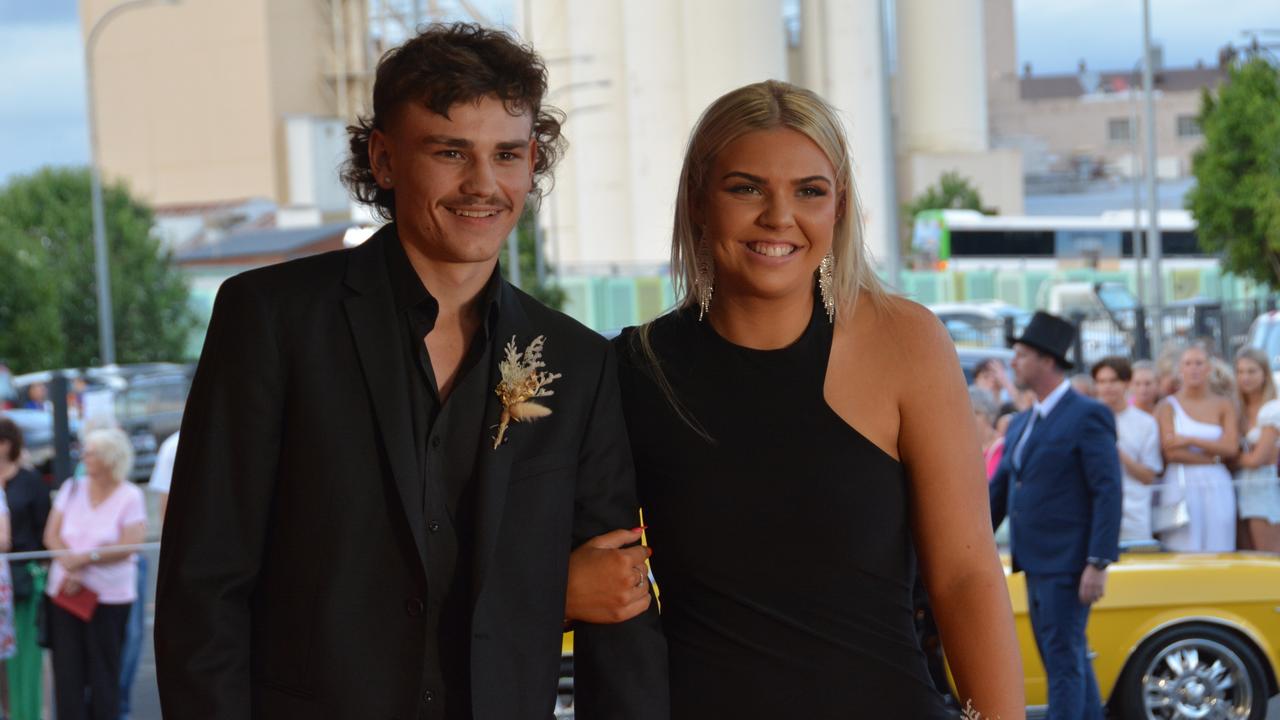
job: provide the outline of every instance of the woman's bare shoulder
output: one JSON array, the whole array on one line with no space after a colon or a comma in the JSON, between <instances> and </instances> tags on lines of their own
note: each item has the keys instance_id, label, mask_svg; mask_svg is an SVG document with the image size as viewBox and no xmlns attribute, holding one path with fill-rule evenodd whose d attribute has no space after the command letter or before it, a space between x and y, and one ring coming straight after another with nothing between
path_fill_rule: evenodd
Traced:
<instances>
[{"instance_id":1,"label":"woman's bare shoulder","mask_svg":"<svg viewBox=\"0 0 1280 720\"><path fill-rule=\"evenodd\" d=\"M855 312L855 322L862 320L864 331L879 344L888 344L902 351L913 353L924 351L934 352L944 349L951 352L954 346L943 325L934 313L919 303L897 295L888 295L876 299L864 293Z\"/></svg>"}]
</instances>

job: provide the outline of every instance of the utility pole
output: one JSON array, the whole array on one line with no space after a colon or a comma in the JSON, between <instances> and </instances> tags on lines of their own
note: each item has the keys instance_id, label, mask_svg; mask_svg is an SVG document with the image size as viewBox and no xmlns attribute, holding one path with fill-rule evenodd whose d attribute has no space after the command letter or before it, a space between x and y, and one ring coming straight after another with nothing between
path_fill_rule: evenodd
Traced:
<instances>
[{"instance_id":1,"label":"utility pole","mask_svg":"<svg viewBox=\"0 0 1280 720\"><path fill-rule=\"evenodd\" d=\"M1163 278L1161 269L1162 243L1158 217L1159 201L1157 194L1157 176L1158 170L1156 152L1154 94L1154 73L1150 26L1150 0L1143 0L1143 68L1144 90L1146 169L1148 217L1149 229L1147 234L1151 265L1152 301L1151 305L1153 322L1152 345L1153 356L1158 356L1162 348L1163 314Z\"/></svg>"}]
</instances>

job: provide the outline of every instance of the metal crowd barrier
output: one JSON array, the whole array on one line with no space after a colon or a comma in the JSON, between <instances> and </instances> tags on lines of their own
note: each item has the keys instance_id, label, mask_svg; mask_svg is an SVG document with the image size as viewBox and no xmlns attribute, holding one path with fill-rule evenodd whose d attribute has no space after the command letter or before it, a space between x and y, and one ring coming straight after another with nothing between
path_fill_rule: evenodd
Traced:
<instances>
[{"instance_id":1,"label":"metal crowd barrier","mask_svg":"<svg viewBox=\"0 0 1280 720\"><path fill-rule=\"evenodd\" d=\"M72 550L45 550L43 551L28 551L22 552L0 553L0 560L18 561L51 559L79 553ZM160 542L151 542L131 545L125 545L105 546L94 548L98 552L117 552L121 551L138 552L143 552L160 549Z\"/></svg>"}]
</instances>

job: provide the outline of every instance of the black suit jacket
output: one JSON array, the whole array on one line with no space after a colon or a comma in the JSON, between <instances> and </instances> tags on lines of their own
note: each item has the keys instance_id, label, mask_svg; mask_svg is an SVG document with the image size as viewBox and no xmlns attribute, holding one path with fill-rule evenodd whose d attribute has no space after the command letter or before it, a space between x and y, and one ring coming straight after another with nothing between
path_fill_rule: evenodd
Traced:
<instances>
[{"instance_id":1,"label":"black suit jacket","mask_svg":"<svg viewBox=\"0 0 1280 720\"><path fill-rule=\"evenodd\" d=\"M359 247L252 271L226 280L218 296L186 410L160 558L155 633L158 679L165 718L414 718L430 704L422 674L426 632L421 603L433 601L422 561L427 535L412 435L405 369L381 243L398 241L391 225ZM472 600L471 679L475 719L550 718L556 695L568 558L572 547L601 532L638 525L632 464L610 345L597 335L504 282L492 366L488 386L496 387L501 349L514 335L521 351L536 335L546 335L545 370L562 373L546 403L554 414L531 424L512 424L505 445L493 450L491 437L482 440L476 473L477 510ZM667 717L666 649L654 603L646 614L620 625L578 627L575 645L577 712L582 719ZM502 406L491 392L485 409L486 427L496 426Z\"/></svg>"}]
</instances>

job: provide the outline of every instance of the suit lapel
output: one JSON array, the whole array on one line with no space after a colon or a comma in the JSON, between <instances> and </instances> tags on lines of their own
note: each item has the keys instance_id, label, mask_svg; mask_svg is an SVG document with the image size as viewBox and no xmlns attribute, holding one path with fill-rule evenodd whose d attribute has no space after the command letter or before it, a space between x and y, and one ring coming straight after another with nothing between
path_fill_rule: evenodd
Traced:
<instances>
[{"instance_id":1,"label":"suit lapel","mask_svg":"<svg viewBox=\"0 0 1280 720\"><path fill-rule=\"evenodd\" d=\"M1022 457L1022 467L1026 467L1031 463L1033 454L1040 444L1039 442L1046 434L1067 412L1067 406L1073 402L1075 394L1074 390L1069 389L1059 400L1047 416L1038 420L1032 430Z\"/></svg>"},{"instance_id":2,"label":"suit lapel","mask_svg":"<svg viewBox=\"0 0 1280 720\"><path fill-rule=\"evenodd\" d=\"M487 400L484 414L486 433L481 442L477 464L477 534L475 548L473 582L473 599L478 599L495 553L503 518L512 463L517 451L519 440L525 433L509 431L503 444L495 449L493 443L502 410L501 402L494 391L500 379L498 364L505 356L504 348L514 335L517 345L521 350L539 333L530 327L520 299L511 285L504 280L501 285L498 317L492 337L491 366L488 370Z\"/></svg>"},{"instance_id":3,"label":"suit lapel","mask_svg":"<svg viewBox=\"0 0 1280 720\"><path fill-rule=\"evenodd\" d=\"M422 510L422 483L417 471L410 402L405 386L407 374L400 349L401 337L396 326L396 314L386 270L384 243L399 241L392 225L387 225L362 246L352 250L345 283L357 293L345 300L345 308L364 376L372 401L381 438L419 556L425 570L425 522Z\"/></svg>"}]
</instances>

